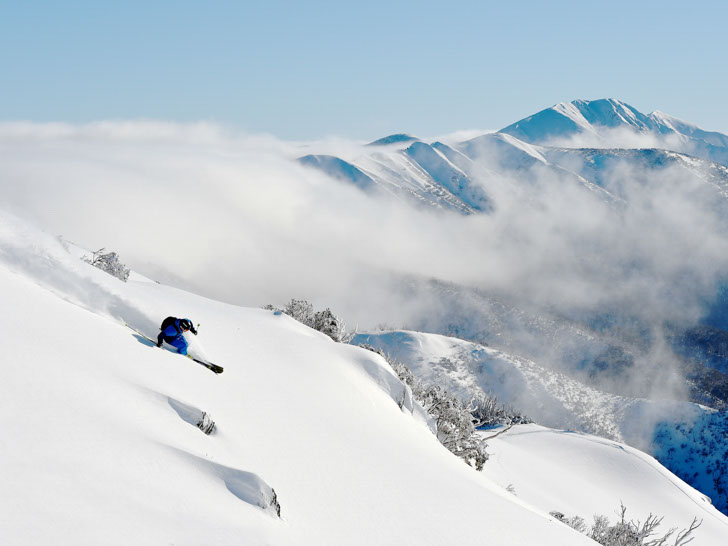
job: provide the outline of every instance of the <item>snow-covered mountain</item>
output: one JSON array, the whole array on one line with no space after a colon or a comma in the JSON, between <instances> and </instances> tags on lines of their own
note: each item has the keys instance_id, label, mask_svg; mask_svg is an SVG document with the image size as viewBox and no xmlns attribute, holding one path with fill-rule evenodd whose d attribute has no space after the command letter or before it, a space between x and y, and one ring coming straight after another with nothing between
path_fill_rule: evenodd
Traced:
<instances>
[{"instance_id":1,"label":"snow-covered mountain","mask_svg":"<svg viewBox=\"0 0 728 546\"><path fill-rule=\"evenodd\" d=\"M435 142L386 139L387 146L370 148L347 158L348 164L366 174L372 182L366 192L384 190L412 203L469 214L481 214L519 218L551 208L570 207L603 219L598 227L586 225L597 233L633 222L634 228L623 239L625 246L639 239L645 223L653 226L656 218L630 218L630 211L662 206L680 228L664 225L664 230L690 231L695 219L711 213L720 225L728 215L728 168L720 155L727 151L728 136L705 131L662 113L643 114L621 101L608 99L558 104L499 131L461 141ZM660 330L683 359L680 365L690 379L691 400L722 407L728 399L724 327L697 320L655 325L612 307L607 296L602 308L583 313L579 310L544 308L536 309L531 301L518 302L496 291L484 295L463 285L440 290L423 286L414 297L425 297L436 291L446 318L422 316L410 321L418 329L483 341L570 373L609 375L619 366L626 368L647 354L652 345L650 330ZM643 269L641 256L652 251L647 241L621 264L599 264L600 256L590 254L603 243L603 236L586 233L582 247L576 245L568 251L592 256L583 260L588 274L606 277L598 289L608 291L610 282L623 283L634 277L654 278L662 271ZM720 280L701 304L714 316L726 306L717 300L723 285ZM611 252L621 253L621 241L610 241ZM669 254L677 251L668 244L662 252ZM706 239L716 232L714 226L706 230ZM647 204L653 197L663 204ZM333 169L319 166L324 171L334 175ZM626 394L641 395L636 388ZM607 273L616 267L613 279ZM715 328L708 336L705 327Z\"/></svg>"},{"instance_id":2,"label":"snow-covered mountain","mask_svg":"<svg viewBox=\"0 0 728 546\"><path fill-rule=\"evenodd\" d=\"M301 164L319 169L335 179L350 183L363 190L372 190L376 188L409 202L423 206L451 210L466 214L488 211L491 205L488 197L482 187L474 183L466 172L450 159L458 154L442 143L436 142L432 144L416 141L401 149L394 145L384 151L378 150L364 155L351 162L333 156L314 154L298 158ZM403 141L394 141L398 144Z\"/></svg>"},{"instance_id":3,"label":"snow-covered mountain","mask_svg":"<svg viewBox=\"0 0 728 546\"><path fill-rule=\"evenodd\" d=\"M728 136L721 133L704 131L698 127L658 111L646 115L625 103L614 99L601 99L592 101L580 100L558 104L501 129L500 133L509 134L522 141L533 144L556 145L571 142L571 147L589 147L602 143L607 147L632 147L628 145L615 145L621 138L623 142L639 145L639 141L629 137L649 137L655 143L648 147L662 147L728 165ZM589 143L580 145L580 140Z\"/></svg>"},{"instance_id":4,"label":"snow-covered mountain","mask_svg":"<svg viewBox=\"0 0 728 546\"><path fill-rule=\"evenodd\" d=\"M609 202L619 201L604 180L612 175L617 164L633 169L662 169L678 164L688 173L724 188L728 185L728 135L706 131L660 112L643 114L625 103L610 98L592 101L576 100L569 103L561 103L517 122L497 132L446 144L439 141L427 142L405 134L392 135L371 143L356 156L345 159L313 155L300 158L301 163L318 169L337 179L349 182L364 190L373 191L378 188L416 204L452 210L465 214L490 212L500 205L494 195L499 180L505 177L512 183L533 186L536 180L548 179L565 187L581 186Z\"/></svg>"},{"instance_id":5,"label":"snow-covered mountain","mask_svg":"<svg viewBox=\"0 0 728 546\"><path fill-rule=\"evenodd\" d=\"M669 117L658 112L646 115L641 113L634 108L620 101L612 99L602 99L593 101L581 100L560 103L521 120L500 130L525 142L534 143L545 143L555 138L567 138L582 134L591 134L597 136L606 129L626 128L637 133L662 135L677 132L669 123Z\"/></svg>"}]
</instances>

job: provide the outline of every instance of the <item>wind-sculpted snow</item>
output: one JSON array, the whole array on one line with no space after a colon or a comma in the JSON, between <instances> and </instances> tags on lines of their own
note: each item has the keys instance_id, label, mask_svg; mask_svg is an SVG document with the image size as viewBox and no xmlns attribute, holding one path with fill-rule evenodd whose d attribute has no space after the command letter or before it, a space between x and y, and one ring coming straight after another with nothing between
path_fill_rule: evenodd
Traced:
<instances>
[{"instance_id":1,"label":"wind-sculpted snow","mask_svg":"<svg viewBox=\"0 0 728 546\"><path fill-rule=\"evenodd\" d=\"M215 429L215 424L211 417L205 412L193 406L170 397L168 399L170 405L180 417L183 420L189 424L198 428L203 432L208 435L213 433Z\"/></svg>"},{"instance_id":2,"label":"wind-sculpted snow","mask_svg":"<svg viewBox=\"0 0 728 546\"><path fill-rule=\"evenodd\" d=\"M218 478L232 495L241 501L261 509L275 516L281 517L281 507L274 489L259 476L253 473L215 463L205 458L181 451L176 452L199 471Z\"/></svg>"}]
</instances>

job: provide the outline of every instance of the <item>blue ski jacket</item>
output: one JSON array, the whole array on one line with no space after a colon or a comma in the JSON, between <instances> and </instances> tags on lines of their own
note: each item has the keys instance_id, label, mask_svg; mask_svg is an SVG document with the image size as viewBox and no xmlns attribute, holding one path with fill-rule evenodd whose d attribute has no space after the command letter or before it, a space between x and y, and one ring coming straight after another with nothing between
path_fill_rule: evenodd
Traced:
<instances>
[{"instance_id":1,"label":"blue ski jacket","mask_svg":"<svg viewBox=\"0 0 728 546\"><path fill-rule=\"evenodd\" d=\"M177 348L177 352L184 355L187 355L187 351L189 344L182 332L180 325L180 321L184 319L176 319L173 324L171 324L165 328L162 332L165 342Z\"/></svg>"}]
</instances>

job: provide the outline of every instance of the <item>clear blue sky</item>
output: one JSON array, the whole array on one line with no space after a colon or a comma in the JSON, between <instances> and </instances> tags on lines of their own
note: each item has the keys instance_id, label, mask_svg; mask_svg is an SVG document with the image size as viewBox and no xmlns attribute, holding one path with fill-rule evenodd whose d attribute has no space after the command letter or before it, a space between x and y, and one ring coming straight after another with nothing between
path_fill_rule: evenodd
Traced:
<instances>
[{"instance_id":1,"label":"clear blue sky","mask_svg":"<svg viewBox=\"0 0 728 546\"><path fill-rule=\"evenodd\" d=\"M150 118L183 121L213 121L255 132L268 132L284 138L306 139L332 135L371 139L397 131L429 136L466 128L499 128L553 104L576 98L619 98L648 113L656 108L711 130L728 131L728 2L588 1L388 1L188 1L122 0L64 1L0 0L0 121L17 120L85 122L102 119Z\"/></svg>"}]
</instances>

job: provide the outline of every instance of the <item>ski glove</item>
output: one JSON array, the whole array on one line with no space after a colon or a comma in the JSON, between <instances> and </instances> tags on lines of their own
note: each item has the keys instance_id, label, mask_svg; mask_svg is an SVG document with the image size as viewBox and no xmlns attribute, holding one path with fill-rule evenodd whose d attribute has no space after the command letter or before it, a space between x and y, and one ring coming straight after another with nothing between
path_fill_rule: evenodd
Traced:
<instances>
[{"instance_id":1,"label":"ski glove","mask_svg":"<svg viewBox=\"0 0 728 546\"><path fill-rule=\"evenodd\" d=\"M194 326L192 326L190 330L194 335L197 335L198 333Z\"/></svg>"}]
</instances>

